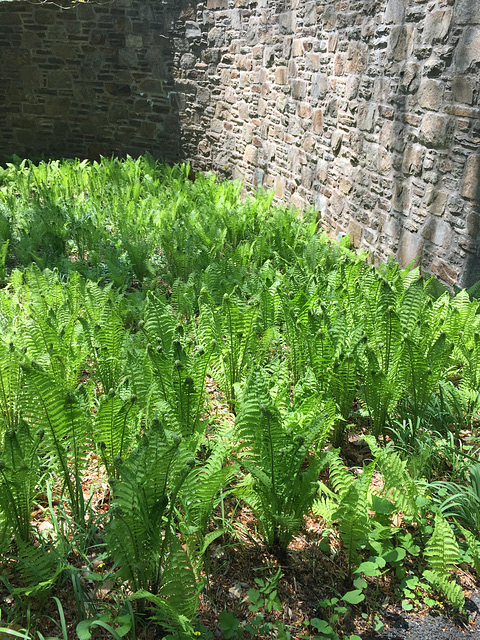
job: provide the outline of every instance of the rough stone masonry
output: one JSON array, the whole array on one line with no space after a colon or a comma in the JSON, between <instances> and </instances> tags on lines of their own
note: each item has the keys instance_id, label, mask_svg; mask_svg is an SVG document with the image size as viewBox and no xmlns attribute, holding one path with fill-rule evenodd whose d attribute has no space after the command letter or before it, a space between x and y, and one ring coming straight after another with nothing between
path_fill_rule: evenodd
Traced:
<instances>
[{"instance_id":1,"label":"rough stone masonry","mask_svg":"<svg viewBox=\"0 0 480 640\"><path fill-rule=\"evenodd\" d=\"M313 205L324 228L334 234L348 232L355 246L366 248L377 262L393 256L404 265L418 258L425 271L434 273L448 285L469 286L480 278L480 0L206 0L202 2L163 0L119 0L112 4L65 5L33 4L17 1L0 3L0 62L4 77L0 84L2 153L42 152L82 156L149 152L173 160L189 158L193 167L243 179L248 188L263 186L274 190L276 200L302 208Z\"/></svg>"}]
</instances>

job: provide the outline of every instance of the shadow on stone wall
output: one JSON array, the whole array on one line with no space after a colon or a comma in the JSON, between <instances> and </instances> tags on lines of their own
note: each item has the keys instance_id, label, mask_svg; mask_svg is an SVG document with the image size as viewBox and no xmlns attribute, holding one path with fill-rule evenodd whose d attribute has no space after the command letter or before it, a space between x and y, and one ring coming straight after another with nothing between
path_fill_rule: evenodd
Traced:
<instances>
[{"instance_id":1,"label":"shadow on stone wall","mask_svg":"<svg viewBox=\"0 0 480 640\"><path fill-rule=\"evenodd\" d=\"M174 79L175 39L167 35L179 21L181 7L131 0L120 0L112 4L95 3L60 6L50 3L34 4L16 1L0 4L0 60L3 78L0 88L0 99L2 106L1 147L3 155L14 154L26 156L72 156L96 159L103 155L136 156L146 151L170 161L182 159L181 129L178 99Z\"/></svg>"},{"instance_id":2,"label":"shadow on stone wall","mask_svg":"<svg viewBox=\"0 0 480 640\"><path fill-rule=\"evenodd\" d=\"M395 98L397 129L402 150L395 162L393 204L389 240L398 237L397 258L401 264L407 264L416 259L427 272L432 272L449 285L470 286L480 278L479 242L480 164L477 147L479 114L474 105L478 98L478 73L480 66L480 27L471 25L480 25L480 4L467 0L456 0L452 7L439 3L427 12L420 29L413 8L402 0L388 0L387 9L392 9L398 23L392 28L391 39L398 33L399 41L405 43L405 56L401 64L400 80Z\"/></svg>"}]
</instances>

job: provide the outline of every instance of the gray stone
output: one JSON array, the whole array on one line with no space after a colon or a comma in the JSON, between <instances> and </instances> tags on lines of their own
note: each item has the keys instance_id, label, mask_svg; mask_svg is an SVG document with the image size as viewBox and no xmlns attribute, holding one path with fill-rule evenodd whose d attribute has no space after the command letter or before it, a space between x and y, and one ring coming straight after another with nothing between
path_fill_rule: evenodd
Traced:
<instances>
[{"instance_id":1,"label":"gray stone","mask_svg":"<svg viewBox=\"0 0 480 640\"><path fill-rule=\"evenodd\" d=\"M456 0L455 5L455 21L457 24L464 25L480 24L480 3L476 0Z\"/></svg>"},{"instance_id":2,"label":"gray stone","mask_svg":"<svg viewBox=\"0 0 480 640\"><path fill-rule=\"evenodd\" d=\"M410 264L418 264L421 259L424 243L424 237L419 233L412 232L404 228L400 237L399 246L397 253L397 259L401 266L405 267Z\"/></svg>"},{"instance_id":3,"label":"gray stone","mask_svg":"<svg viewBox=\"0 0 480 640\"><path fill-rule=\"evenodd\" d=\"M310 93L313 98L324 98L328 91L328 79L326 75L321 73L315 73L312 78Z\"/></svg>"},{"instance_id":4,"label":"gray stone","mask_svg":"<svg viewBox=\"0 0 480 640\"><path fill-rule=\"evenodd\" d=\"M278 21L280 34L285 35L295 33L296 23L295 11L287 11L279 15Z\"/></svg>"},{"instance_id":5,"label":"gray stone","mask_svg":"<svg viewBox=\"0 0 480 640\"><path fill-rule=\"evenodd\" d=\"M333 132L331 140L331 146L332 152L337 156L339 152L342 144L343 137L343 133L342 131L337 129Z\"/></svg>"},{"instance_id":6,"label":"gray stone","mask_svg":"<svg viewBox=\"0 0 480 640\"><path fill-rule=\"evenodd\" d=\"M196 56L191 53L184 53L181 58L180 61L180 68L185 69L190 69L194 68L197 61L197 60Z\"/></svg>"},{"instance_id":7,"label":"gray stone","mask_svg":"<svg viewBox=\"0 0 480 640\"><path fill-rule=\"evenodd\" d=\"M455 69L457 73L464 73L472 66L476 63L480 62L480 27L467 27L456 48L454 58Z\"/></svg>"},{"instance_id":8,"label":"gray stone","mask_svg":"<svg viewBox=\"0 0 480 640\"><path fill-rule=\"evenodd\" d=\"M365 102L359 105L358 110L357 121L357 125L360 130L365 131L372 132L374 127L376 108L375 104Z\"/></svg>"},{"instance_id":9,"label":"gray stone","mask_svg":"<svg viewBox=\"0 0 480 640\"><path fill-rule=\"evenodd\" d=\"M452 100L457 103L461 103L471 105L473 104L474 94L472 85L467 78L461 76L457 76L452 79L452 84L451 88L452 94Z\"/></svg>"},{"instance_id":10,"label":"gray stone","mask_svg":"<svg viewBox=\"0 0 480 640\"><path fill-rule=\"evenodd\" d=\"M305 10L304 19L304 26L310 26L315 25L317 20L317 4L315 1L311 1L304 4L304 12Z\"/></svg>"},{"instance_id":11,"label":"gray stone","mask_svg":"<svg viewBox=\"0 0 480 640\"><path fill-rule=\"evenodd\" d=\"M66 71L60 70L55 70L48 73L47 78L47 86L51 89L63 89L68 88L72 86L72 77L70 73Z\"/></svg>"},{"instance_id":12,"label":"gray stone","mask_svg":"<svg viewBox=\"0 0 480 640\"><path fill-rule=\"evenodd\" d=\"M444 89L444 84L443 82L431 79L425 79L421 81L418 92L418 101L421 107L430 110L436 111L440 110L443 101Z\"/></svg>"},{"instance_id":13,"label":"gray stone","mask_svg":"<svg viewBox=\"0 0 480 640\"><path fill-rule=\"evenodd\" d=\"M416 91L419 86L420 82L420 65L416 62L408 62L405 67L401 81L401 86L403 90L408 93L412 93Z\"/></svg>"},{"instance_id":14,"label":"gray stone","mask_svg":"<svg viewBox=\"0 0 480 640\"><path fill-rule=\"evenodd\" d=\"M186 21L185 26L185 37L188 39L193 39L201 37L202 33L200 26L197 22L193 21Z\"/></svg>"},{"instance_id":15,"label":"gray stone","mask_svg":"<svg viewBox=\"0 0 480 640\"><path fill-rule=\"evenodd\" d=\"M449 31L453 13L452 9L445 9L431 12L427 14L423 35L423 41L428 44L436 44L445 40Z\"/></svg>"},{"instance_id":16,"label":"gray stone","mask_svg":"<svg viewBox=\"0 0 480 640\"><path fill-rule=\"evenodd\" d=\"M385 22L389 24L393 23L398 25L403 23L405 18L405 0L388 0L385 12Z\"/></svg>"},{"instance_id":17,"label":"gray stone","mask_svg":"<svg viewBox=\"0 0 480 640\"><path fill-rule=\"evenodd\" d=\"M397 61L405 60L411 54L413 43L414 28L411 26L400 25L402 26L394 26L391 31L389 42L389 47L388 52L390 57Z\"/></svg>"},{"instance_id":18,"label":"gray stone","mask_svg":"<svg viewBox=\"0 0 480 640\"><path fill-rule=\"evenodd\" d=\"M445 148L447 141L447 137L450 122L448 117L434 113L428 113L423 116L420 129L420 138L425 145L430 148Z\"/></svg>"},{"instance_id":19,"label":"gray stone","mask_svg":"<svg viewBox=\"0 0 480 640\"><path fill-rule=\"evenodd\" d=\"M448 193L441 191L434 187L430 187L427 191L425 200L428 212L436 216L442 216L445 210L446 205L448 198Z\"/></svg>"}]
</instances>

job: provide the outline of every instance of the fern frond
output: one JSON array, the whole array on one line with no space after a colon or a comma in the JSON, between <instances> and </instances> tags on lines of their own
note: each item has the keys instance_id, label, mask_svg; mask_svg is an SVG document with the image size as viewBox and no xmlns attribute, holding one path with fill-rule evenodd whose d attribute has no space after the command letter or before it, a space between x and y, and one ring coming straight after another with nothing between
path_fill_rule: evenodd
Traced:
<instances>
[{"instance_id":1,"label":"fern frond","mask_svg":"<svg viewBox=\"0 0 480 640\"><path fill-rule=\"evenodd\" d=\"M424 554L430 567L440 573L445 573L453 570L458 562L460 562L460 550L454 534L450 525L440 512L435 513L435 523L434 530L424 550Z\"/></svg>"}]
</instances>

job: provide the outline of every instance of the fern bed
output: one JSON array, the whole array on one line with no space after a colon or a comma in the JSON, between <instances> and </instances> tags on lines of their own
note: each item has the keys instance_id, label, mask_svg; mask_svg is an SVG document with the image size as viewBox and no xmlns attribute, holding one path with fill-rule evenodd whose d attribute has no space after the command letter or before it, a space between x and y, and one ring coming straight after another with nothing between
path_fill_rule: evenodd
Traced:
<instances>
[{"instance_id":1,"label":"fern bed","mask_svg":"<svg viewBox=\"0 0 480 640\"><path fill-rule=\"evenodd\" d=\"M438 610L466 622L465 595L475 587L480 570L480 473L479 452L480 302L468 291L450 292L415 269L400 269L394 261L374 268L368 258L328 239L320 230L316 212L274 207L269 192L241 198L242 185L198 173L192 181L190 166L163 166L147 156L128 160L27 162L15 158L0 171L0 638L146 638L355 638L384 630L395 612Z\"/></svg>"}]
</instances>

